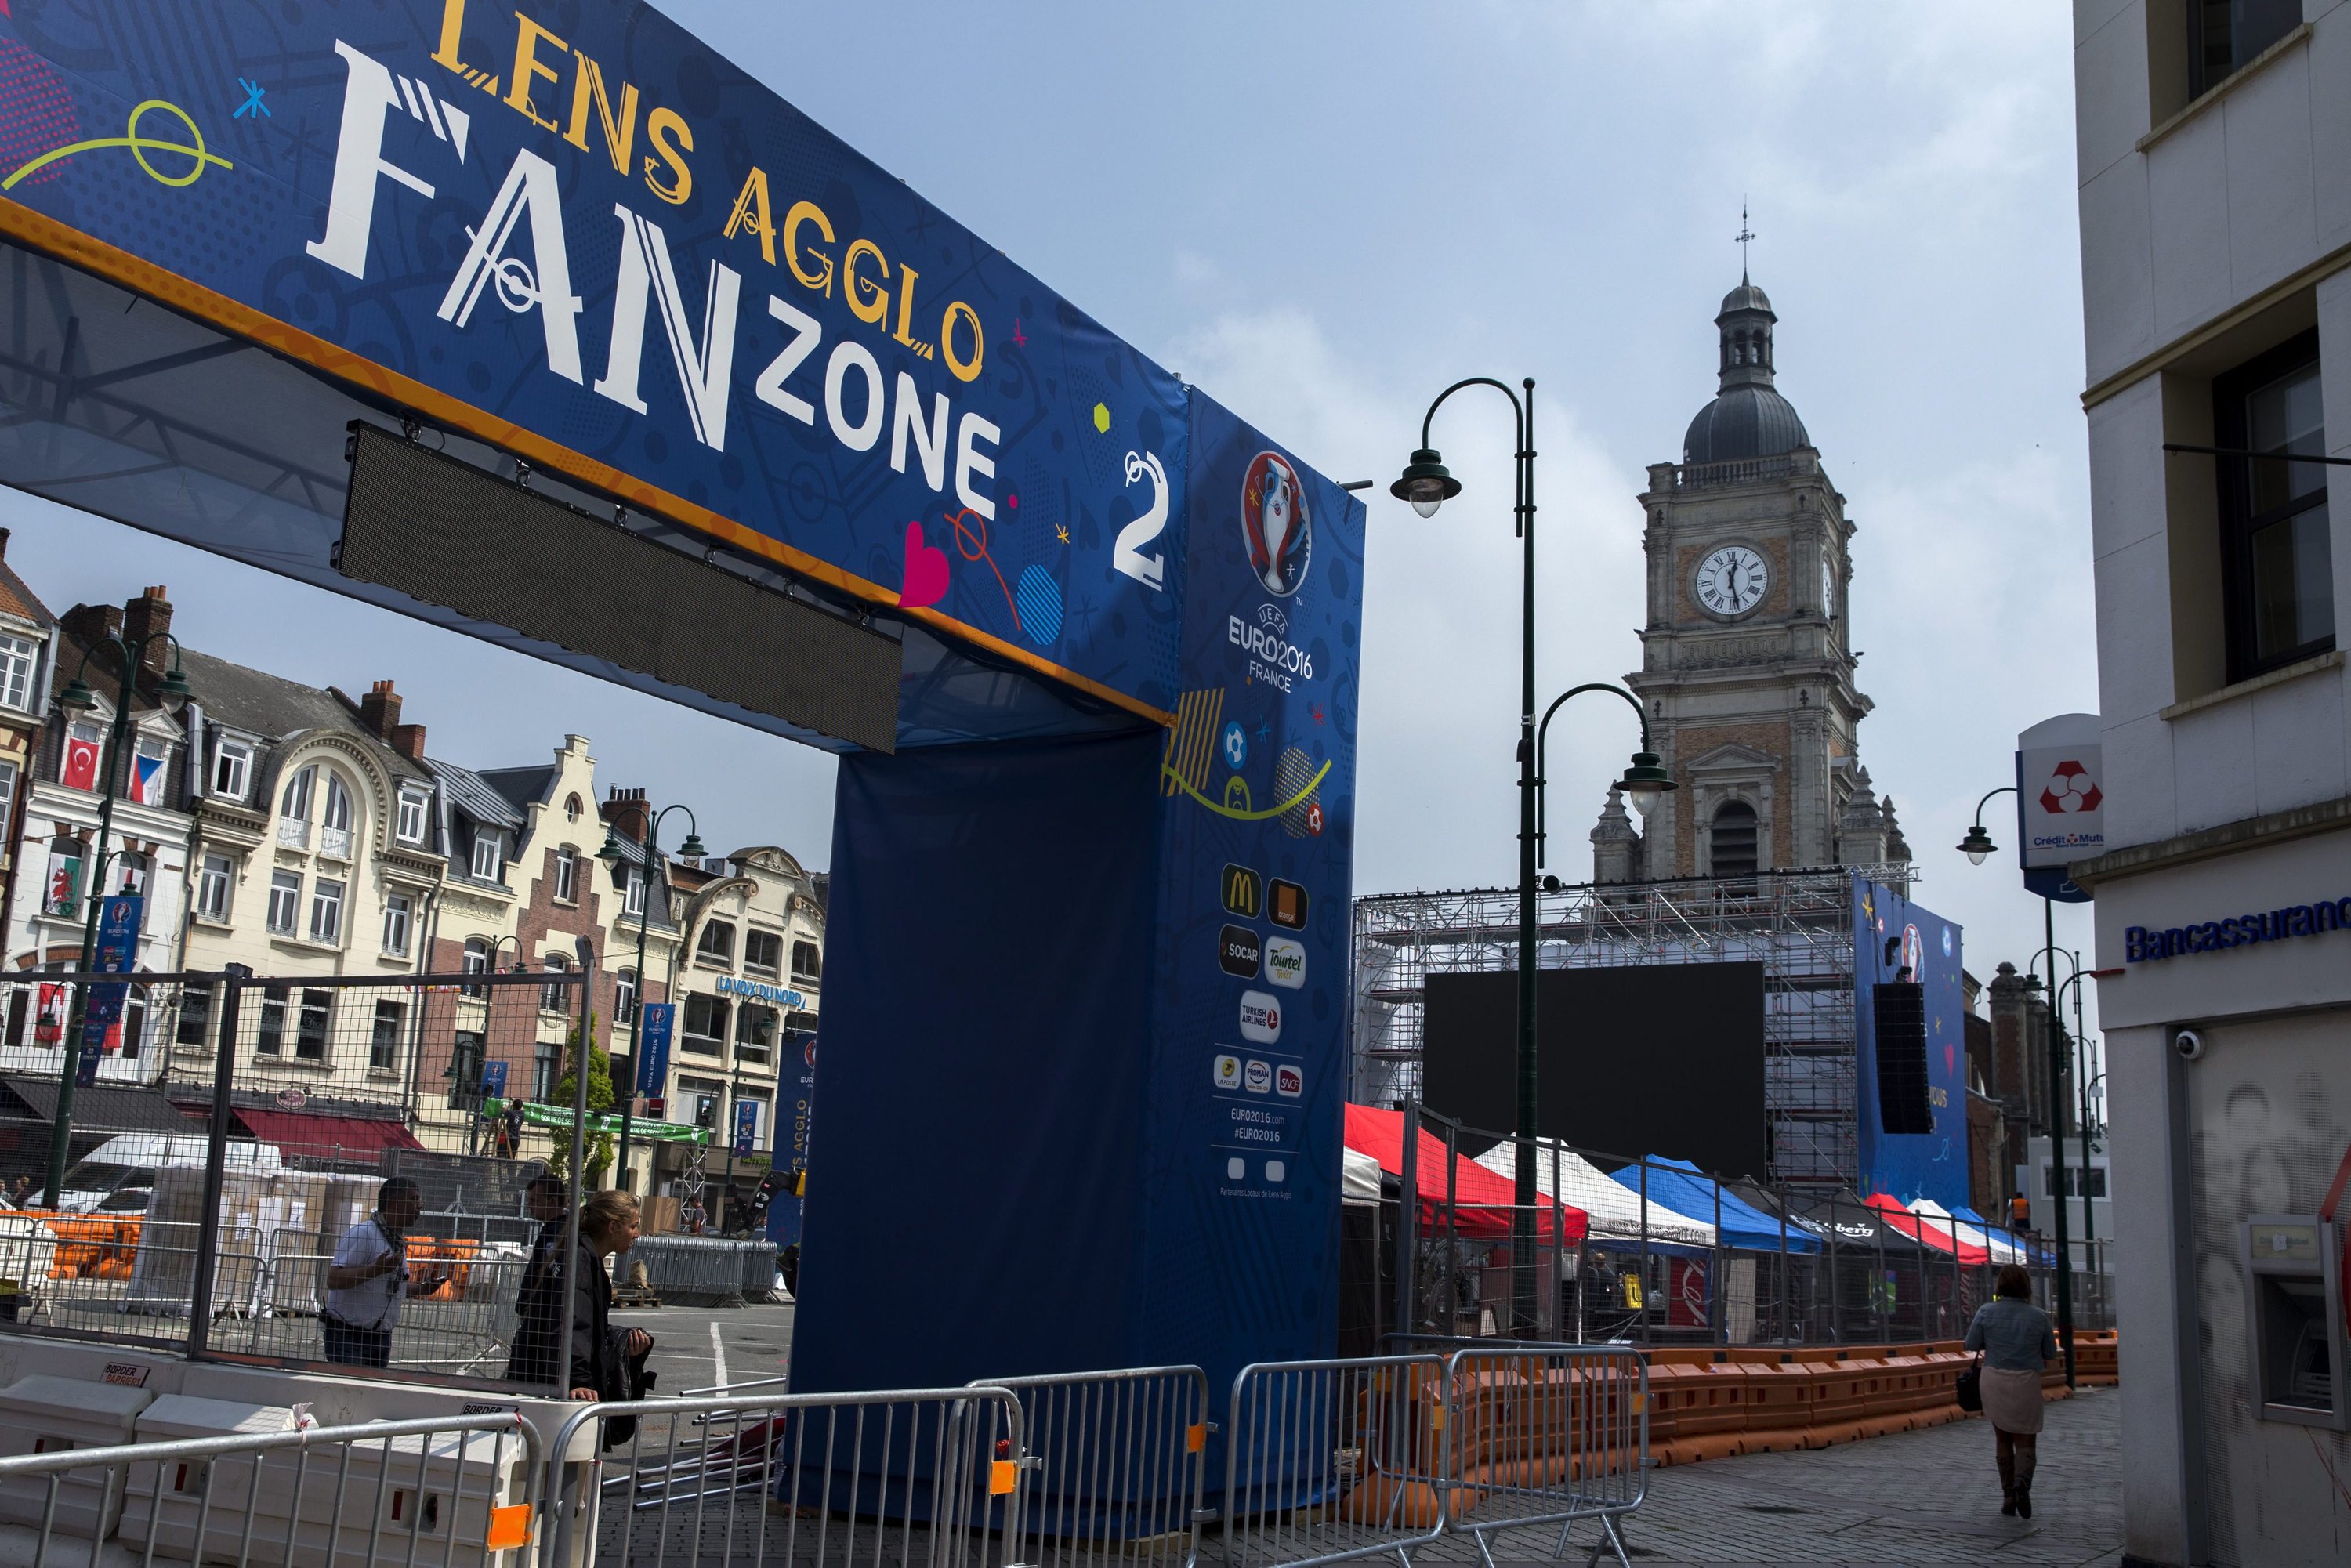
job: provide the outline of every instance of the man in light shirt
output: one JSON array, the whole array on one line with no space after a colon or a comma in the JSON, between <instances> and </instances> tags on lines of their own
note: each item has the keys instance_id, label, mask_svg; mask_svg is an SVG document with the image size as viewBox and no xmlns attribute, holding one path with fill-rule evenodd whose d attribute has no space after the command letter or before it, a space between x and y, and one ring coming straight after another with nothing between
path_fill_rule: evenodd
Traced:
<instances>
[{"instance_id":1,"label":"man in light shirt","mask_svg":"<svg viewBox=\"0 0 2351 1568\"><path fill-rule=\"evenodd\" d=\"M338 1245L328 1272L328 1297L321 1319L327 1360L333 1363L386 1368L402 1301L407 1295L430 1293L446 1280L445 1270L434 1266L412 1271L406 1264L407 1231L421 1214L422 1193L414 1180L395 1176L381 1183L374 1215L346 1233Z\"/></svg>"}]
</instances>

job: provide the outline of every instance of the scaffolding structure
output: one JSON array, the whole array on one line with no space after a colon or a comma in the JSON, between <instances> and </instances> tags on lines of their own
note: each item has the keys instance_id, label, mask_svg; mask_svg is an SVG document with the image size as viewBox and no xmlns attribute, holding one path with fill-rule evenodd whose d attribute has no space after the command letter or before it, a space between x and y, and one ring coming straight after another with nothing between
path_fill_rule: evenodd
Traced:
<instances>
[{"instance_id":1,"label":"scaffolding structure","mask_svg":"<svg viewBox=\"0 0 2351 1568\"><path fill-rule=\"evenodd\" d=\"M1769 1119L1769 1180L1805 1186L1850 1186L1860 1176L1855 1064L1854 883L1860 878L1907 893L1916 875L1908 862L1765 873L1748 878L1566 887L1539 895L1539 969L1760 961L1764 970L1765 1113ZM1386 1107L1421 1095L1426 977L1432 974L1513 971L1518 967L1519 893L1510 887L1362 895L1353 905L1353 1099Z\"/></svg>"}]
</instances>

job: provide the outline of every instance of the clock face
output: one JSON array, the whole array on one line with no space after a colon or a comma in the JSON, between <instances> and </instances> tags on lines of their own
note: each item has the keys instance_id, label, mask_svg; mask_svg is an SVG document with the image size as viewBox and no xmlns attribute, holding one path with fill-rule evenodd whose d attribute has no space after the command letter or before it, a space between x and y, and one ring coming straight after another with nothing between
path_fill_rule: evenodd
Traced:
<instances>
[{"instance_id":1,"label":"clock face","mask_svg":"<svg viewBox=\"0 0 2351 1568\"><path fill-rule=\"evenodd\" d=\"M1757 551L1741 545L1728 545L1710 552L1699 564L1695 580L1696 597L1706 609L1720 616L1739 616L1752 611L1761 602L1770 584L1770 566Z\"/></svg>"},{"instance_id":2,"label":"clock face","mask_svg":"<svg viewBox=\"0 0 2351 1568\"><path fill-rule=\"evenodd\" d=\"M1837 578L1834 564L1824 559L1822 563L1822 604L1823 615L1833 620L1837 616L1837 602L1836 594Z\"/></svg>"}]
</instances>

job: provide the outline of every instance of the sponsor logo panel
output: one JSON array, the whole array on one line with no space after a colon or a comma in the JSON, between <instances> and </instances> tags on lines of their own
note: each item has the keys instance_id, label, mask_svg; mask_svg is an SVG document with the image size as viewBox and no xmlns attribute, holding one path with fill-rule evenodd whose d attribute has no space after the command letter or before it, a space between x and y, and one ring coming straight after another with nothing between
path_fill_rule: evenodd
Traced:
<instances>
[{"instance_id":1,"label":"sponsor logo panel","mask_svg":"<svg viewBox=\"0 0 2351 1568\"><path fill-rule=\"evenodd\" d=\"M1304 929L1307 924L1309 902L1308 891L1296 883L1276 879L1270 885L1269 916L1275 925L1292 929Z\"/></svg>"},{"instance_id":2,"label":"sponsor logo panel","mask_svg":"<svg viewBox=\"0 0 2351 1568\"><path fill-rule=\"evenodd\" d=\"M1251 990L1244 993L1239 1004L1239 1027L1243 1039L1259 1043L1273 1043L1280 1039L1281 1021L1280 1003L1268 992Z\"/></svg>"},{"instance_id":3,"label":"sponsor logo panel","mask_svg":"<svg viewBox=\"0 0 2351 1568\"><path fill-rule=\"evenodd\" d=\"M1218 950L1218 965L1228 974L1243 978L1254 978L1259 974L1261 955L1264 948L1256 933L1246 927L1225 924L1221 928ZM1296 981L1285 982L1277 978L1276 984L1297 985Z\"/></svg>"},{"instance_id":4,"label":"sponsor logo panel","mask_svg":"<svg viewBox=\"0 0 2351 1568\"><path fill-rule=\"evenodd\" d=\"M1277 988L1298 989L1303 987L1306 979L1307 956L1303 944L1292 938L1276 936L1265 940L1262 949L1262 964L1267 978Z\"/></svg>"}]
</instances>

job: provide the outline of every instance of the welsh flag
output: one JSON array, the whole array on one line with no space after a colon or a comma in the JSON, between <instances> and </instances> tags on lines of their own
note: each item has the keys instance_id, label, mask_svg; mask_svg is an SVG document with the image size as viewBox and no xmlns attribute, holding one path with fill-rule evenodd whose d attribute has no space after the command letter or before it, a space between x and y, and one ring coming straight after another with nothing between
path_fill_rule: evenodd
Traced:
<instances>
[{"instance_id":1,"label":"welsh flag","mask_svg":"<svg viewBox=\"0 0 2351 1568\"><path fill-rule=\"evenodd\" d=\"M134 802L152 805L162 804L166 759L141 755L132 758L130 771L128 798Z\"/></svg>"},{"instance_id":2,"label":"welsh flag","mask_svg":"<svg viewBox=\"0 0 2351 1568\"><path fill-rule=\"evenodd\" d=\"M97 789L100 760L100 745L98 740L68 736L65 744L60 780L66 787L93 791Z\"/></svg>"}]
</instances>

